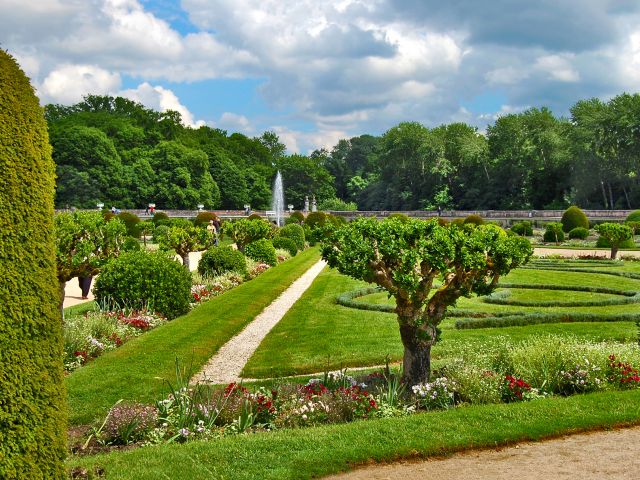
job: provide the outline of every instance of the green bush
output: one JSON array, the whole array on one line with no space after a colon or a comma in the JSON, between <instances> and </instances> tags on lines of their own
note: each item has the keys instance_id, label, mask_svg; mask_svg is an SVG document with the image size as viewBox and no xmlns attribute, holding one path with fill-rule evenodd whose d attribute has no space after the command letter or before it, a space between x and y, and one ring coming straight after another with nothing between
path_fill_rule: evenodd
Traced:
<instances>
[{"instance_id":1,"label":"green bush","mask_svg":"<svg viewBox=\"0 0 640 480\"><path fill-rule=\"evenodd\" d=\"M272 266L277 265L277 259L274 246L270 239L260 239L248 244L245 249L245 254L250 258L256 261L265 263Z\"/></svg>"},{"instance_id":2,"label":"green bush","mask_svg":"<svg viewBox=\"0 0 640 480\"><path fill-rule=\"evenodd\" d=\"M185 313L189 310L189 304L191 297L191 274L177 261L163 252L148 253L143 251L126 253L113 260L104 267L96 281L94 291L97 302L106 305L111 305L123 308L134 308L138 309L146 307L172 319Z\"/></svg>"},{"instance_id":3,"label":"green bush","mask_svg":"<svg viewBox=\"0 0 640 480\"><path fill-rule=\"evenodd\" d=\"M327 215L323 212L318 211L309 213L305 219L305 224L312 230L315 228L324 226L327 219Z\"/></svg>"},{"instance_id":4,"label":"green bush","mask_svg":"<svg viewBox=\"0 0 640 480\"><path fill-rule=\"evenodd\" d=\"M576 228L581 227L589 230L589 221L585 214L579 207L575 206L571 206L564 212L561 221L562 227L564 232L569 232Z\"/></svg>"},{"instance_id":5,"label":"green bush","mask_svg":"<svg viewBox=\"0 0 640 480\"><path fill-rule=\"evenodd\" d=\"M305 234L304 230L302 226L297 224L289 224L282 227L278 232L277 237L281 237L290 239L294 241L297 250L303 250L305 245Z\"/></svg>"},{"instance_id":6,"label":"green bush","mask_svg":"<svg viewBox=\"0 0 640 480\"><path fill-rule=\"evenodd\" d=\"M119 219L124 223L127 230L127 235L134 238L139 238L141 233L140 224L141 220L138 216L132 213L128 212L122 212L115 217Z\"/></svg>"},{"instance_id":7,"label":"green bush","mask_svg":"<svg viewBox=\"0 0 640 480\"><path fill-rule=\"evenodd\" d=\"M152 221L156 226L165 225L169 223L170 218L166 213L162 212L155 212L153 217L151 221Z\"/></svg>"},{"instance_id":8,"label":"green bush","mask_svg":"<svg viewBox=\"0 0 640 480\"><path fill-rule=\"evenodd\" d=\"M294 223L297 224L301 224L303 223L305 218L303 213L299 211L293 211L285 220L285 224L290 224Z\"/></svg>"},{"instance_id":9,"label":"green bush","mask_svg":"<svg viewBox=\"0 0 640 480\"><path fill-rule=\"evenodd\" d=\"M394 213L387 216L388 219L392 219L394 218L401 221L405 223L409 221L409 217L407 215L400 213Z\"/></svg>"},{"instance_id":10,"label":"green bush","mask_svg":"<svg viewBox=\"0 0 640 480\"><path fill-rule=\"evenodd\" d=\"M599 236L596 242L596 247L601 248L611 248L611 242L606 238L602 236ZM624 249L635 248L636 245L632 237L628 239L621 242L618 248Z\"/></svg>"},{"instance_id":11,"label":"green bush","mask_svg":"<svg viewBox=\"0 0 640 480\"><path fill-rule=\"evenodd\" d=\"M257 220L239 219L234 221L225 223L222 229L223 233L229 236L236 244L239 250L244 251L245 246L254 241L265 238L269 238L273 234L272 225L268 222L261 219Z\"/></svg>"},{"instance_id":12,"label":"green bush","mask_svg":"<svg viewBox=\"0 0 640 480\"><path fill-rule=\"evenodd\" d=\"M247 268L245 258L241 251L236 250L229 246L220 246L205 251L202 256L198 265L198 272L202 275L211 277L221 275L228 272L235 272L244 276L247 272Z\"/></svg>"},{"instance_id":13,"label":"green bush","mask_svg":"<svg viewBox=\"0 0 640 480\"><path fill-rule=\"evenodd\" d=\"M168 237L169 228L171 227L167 226L169 225L163 224L158 226L154 229L153 236L153 242L156 243L160 244L166 241Z\"/></svg>"},{"instance_id":14,"label":"green bush","mask_svg":"<svg viewBox=\"0 0 640 480\"><path fill-rule=\"evenodd\" d=\"M296 244L293 239L285 237L277 236L272 241L274 248L287 250L291 256L295 256L298 251Z\"/></svg>"},{"instance_id":15,"label":"green bush","mask_svg":"<svg viewBox=\"0 0 640 480\"><path fill-rule=\"evenodd\" d=\"M68 478L63 464L66 453L66 396L64 390L62 338L54 233L54 212L55 166L51 156L47 127L39 102L27 78L10 55L0 48L0 189L0 253L2 269L2 287L0 291L0 355L2 359L0 378L0 478L13 479L49 478L54 479Z\"/></svg>"},{"instance_id":16,"label":"green bush","mask_svg":"<svg viewBox=\"0 0 640 480\"><path fill-rule=\"evenodd\" d=\"M533 229L530 221L523 221L514 224L510 230L516 234L520 236L533 236Z\"/></svg>"},{"instance_id":17,"label":"green bush","mask_svg":"<svg viewBox=\"0 0 640 480\"><path fill-rule=\"evenodd\" d=\"M558 222L551 222L546 225L546 230L543 236L544 242L551 243L560 243L564 241L565 237L562 224Z\"/></svg>"},{"instance_id":18,"label":"green bush","mask_svg":"<svg viewBox=\"0 0 640 480\"><path fill-rule=\"evenodd\" d=\"M587 238L589 234L589 230L587 228L581 227L576 227L570 231L568 235L570 239L583 239L583 240Z\"/></svg>"},{"instance_id":19,"label":"green bush","mask_svg":"<svg viewBox=\"0 0 640 480\"><path fill-rule=\"evenodd\" d=\"M263 217L255 213L253 213L246 218L249 220L264 220Z\"/></svg>"},{"instance_id":20,"label":"green bush","mask_svg":"<svg viewBox=\"0 0 640 480\"><path fill-rule=\"evenodd\" d=\"M627 216L625 221L628 222L640 222L640 210L636 210L632 212Z\"/></svg>"},{"instance_id":21,"label":"green bush","mask_svg":"<svg viewBox=\"0 0 640 480\"><path fill-rule=\"evenodd\" d=\"M139 241L136 238L129 236L127 237L126 237L121 248L122 252L128 252L137 251L141 250L141 246Z\"/></svg>"},{"instance_id":22,"label":"green bush","mask_svg":"<svg viewBox=\"0 0 640 480\"><path fill-rule=\"evenodd\" d=\"M354 202L347 202L338 198L332 198L321 201L318 206L318 209L322 211L357 211L357 204Z\"/></svg>"},{"instance_id":23,"label":"green bush","mask_svg":"<svg viewBox=\"0 0 640 480\"><path fill-rule=\"evenodd\" d=\"M472 215L468 215L464 220L464 223L467 224L482 225L485 223L483 218L481 216L474 214L470 214Z\"/></svg>"},{"instance_id":24,"label":"green bush","mask_svg":"<svg viewBox=\"0 0 640 480\"><path fill-rule=\"evenodd\" d=\"M199 212L194 221L194 225L197 226L208 225L210 221L220 220L218 216L215 214L216 213L203 211L204 212Z\"/></svg>"}]
</instances>

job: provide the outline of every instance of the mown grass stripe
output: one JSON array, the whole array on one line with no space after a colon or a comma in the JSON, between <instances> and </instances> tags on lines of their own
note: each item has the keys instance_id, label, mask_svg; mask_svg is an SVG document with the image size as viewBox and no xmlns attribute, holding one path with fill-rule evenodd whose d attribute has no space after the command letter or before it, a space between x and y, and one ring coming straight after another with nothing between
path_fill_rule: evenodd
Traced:
<instances>
[{"instance_id":1,"label":"mown grass stripe","mask_svg":"<svg viewBox=\"0 0 640 480\"><path fill-rule=\"evenodd\" d=\"M71 424L83 424L103 416L112 405L120 399L150 402L157 399L163 388L163 379L171 380L175 378L175 358L196 373L216 351L233 336L240 331L295 280L319 259L318 249L310 249L222 295L206 302L185 315L130 341L121 347L100 357L68 376L66 380Z\"/></svg>"}]
</instances>

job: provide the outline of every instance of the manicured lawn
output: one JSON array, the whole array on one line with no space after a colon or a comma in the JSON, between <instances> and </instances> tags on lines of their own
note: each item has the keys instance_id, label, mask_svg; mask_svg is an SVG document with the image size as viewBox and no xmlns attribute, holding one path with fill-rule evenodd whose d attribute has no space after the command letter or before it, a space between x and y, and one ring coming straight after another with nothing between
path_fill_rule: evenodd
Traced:
<instances>
[{"instance_id":1,"label":"manicured lawn","mask_svg":"<svg viewBox=\"0 0 640 480\"><path fill-rule=\"evenodd\" d=\"M270 269L255 279L245 283L234 289L201 305L187 314L151 331L96 359L68 376L66 380L71 424L85 424L103 416L116 401L123 399L150 402L158 398L163 390L164 380L173 380L175 376L175 359L179 359L182 365L196 373L219 348L253 319L295 280L319 259L318 249L309 249L290 260Z\"/></svg>"},{"instance_id":2,"label":"manicured lawn","mask_svg":"<svg viewBox=\"0 0 640 480\"><path fill-rule=\"evenodd\" d=\"M473 406L400 418L363 421L347 424L233 436L207 441L156 446L92 457L68 459L68 466L80 465L92 469L97 466L103 469L107 479L154 479L161 478L184 479L307 479L347 470L353 465L377 461L390 461L402 458L421 458L444 455L472 448L491 448L526 440L534 440L587 430L640 423L640 390L597 393L519 403Z\"/></svg>"},{"instance_id":3,"label":"manicured lawn","mask_svg":"<svg viewBox=\"0 0 640 480\"><path fill-rule=\"evenodd\" d=\"M395 314L346 308L335 303L335 297L341 293L356 290L367 285L338 274L335 270L325 269L311 287L264 340L243 371L243 376L249 378L264 378L318 372L333 369L384 364L387 355L393 361L400 361L403 352ZM636 342L638 332L633 322L595 323L562 323L493 329L459 330L454 328L455 318L449 318L442 323L442 339L433 349L433 358L437 363L452 357L462 348L489 348L507 342L518 342L534 336L549 334L571 335L591 340L607 340L623 342ZM624 290L640 290L640 280L596 273L519 269L504 277L503 282L530 284L577 285L595 287L606 287ZM457 308L482 312L533 312L640 313L640 303L623 305L566 307L529 307L487 304L477 298L463 299L458 302ZM526 289L514 290L515 297L522 296L530 300L547 301L554 298L559 301L574 300L586 300L589 295L603 300L608 295L577 292ZM598 269L638 273L640 262L626 262L624 266L602 267ZM373 303L394 303L384 292L363 297L358 300Z\"/></svg>"}]
</instances>

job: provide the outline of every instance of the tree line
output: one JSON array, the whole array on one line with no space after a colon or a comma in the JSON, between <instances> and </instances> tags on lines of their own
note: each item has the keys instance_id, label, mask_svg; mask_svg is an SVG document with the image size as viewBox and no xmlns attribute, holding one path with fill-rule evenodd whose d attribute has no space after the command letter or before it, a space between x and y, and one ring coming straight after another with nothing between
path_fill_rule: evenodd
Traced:
<instances>
[{"instance_id":1,"label":"tree line","mask_svg":"<svg viewBox=\"0 0 640 480\"><path fill-rule=\"evenodd\" d=\"M288 154L274 131L253 138L206 126L193 128L183 126L178 112L156 112L121 97L89 96L74 106L47 105L45 109L58 175L56 207L94 208L98 201L124 208L140 208L151 202L159 208L194 209L201 203L207 208L237 209L248 203L255 209L269 209L272 181L278 169L283 175L286 202L301 210L305 196L315 196L322 209L409 210L446 208L463 209L561 209L573 204L592 209L628 209L640 206L640 95L623 93L606 102L598 99L581 100L571 107L569 118L557 117L546 107L501 116L483 132L466 123L454 123L428 128L417 122L402 122L379 136L363 135L339 141L332 149L317 149L309 155Z\"/></svg>"}]
</instances>

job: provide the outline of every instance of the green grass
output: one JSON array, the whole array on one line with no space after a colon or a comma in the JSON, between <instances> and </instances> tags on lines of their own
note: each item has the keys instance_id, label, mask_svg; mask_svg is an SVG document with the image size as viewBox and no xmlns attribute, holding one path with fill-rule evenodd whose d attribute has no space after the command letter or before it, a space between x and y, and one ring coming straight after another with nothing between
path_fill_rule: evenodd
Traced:
<instances>
[{"instance_id":1,"label":"green grass","mask_svg":"<svg viewBox=\"0 0 640 480\"><path fill-rule=\"evenodd\" d=\"M329 369L381 365L387 356L393 361L400 361L403 353L395 314L347 308L336 304L335 299L337 295L364 287L365 283L353 280L326 268L310 288L263 341L243 370L243 376L249 378L265 378L319 372ZM455 330L455 317L443 321L441 341L433 349L432 356L437 365L456 355L460 349L491 347L504 342L519 342L534 336L548 334L569 335L591 340L602 341L634 342L637 338L637 329L633 322L564 323L508 327L497 329ZM503 282L529 284L580 285L595 287L606 287L624 290L640 290L640 280L594 273L518 269L503 278ZM569 312L617 314L622 313L640 313L640 304L614 305L604 307L529 307L487 304L476 298L458 300L457 308L489 313L494 312ZM546 301L554 297L560 301L576 294L582 299L586 293L527 289L525 295L526 299ZM393 304L393 299L388 299L384 292L361 297L361 301ZM611 269L637 273L640 266L639 262L628 262Z\"/></svg>"},{"instance_id":2,"label":"green grass","mask_svg":"<svg viewBox=\"0 0 640 480\"><path fill-rule=\"evenodd\" d=\"M150 402L158 398L163 389L163 379L171 380L175 379L174 371L175 359L179 358L183 365L190 365L196 373L218 349L245 326L305 271L319 259L318 249L309 249L290 260L270 269L255 279L245 283L234 289L199 306L187 314L132 340L121 347L98 358L66 377L71 424L81 424L90 422L104 415L113 404L120 399Z\"/></svg>"},{"instance_id":3,"label":"green grass","mask_svg":"<svg viewBox=\"0 0 640 480\"><path fill-rule=\"evenodd\" d=\"M87 312L92 311L98 310L98 304L94 301L90 301L82 303L70 307L64 308L64 316L65 318L73 316L78 316L82 315Z\"/></svg>"},{"instance_id":4,"label":"green grass","mask_svg":"<svg viewBox=\"0 0 640 480\"><path fill-rule=\"evenodd\" d=\"M347 424L224 437L216 440L156 446L92 457L68 459L68 466L103 467L107 479L154 479L161 478L184 479L308 479L348 470L354 465L380 461L386 462L406 458L422 458L445 455L473 448L493 448L521 441L537 440L569 433L640 423L640 390L608 392L511 404L473 406L400 418L363 421Z\"/></svg>"}]
</instances>

